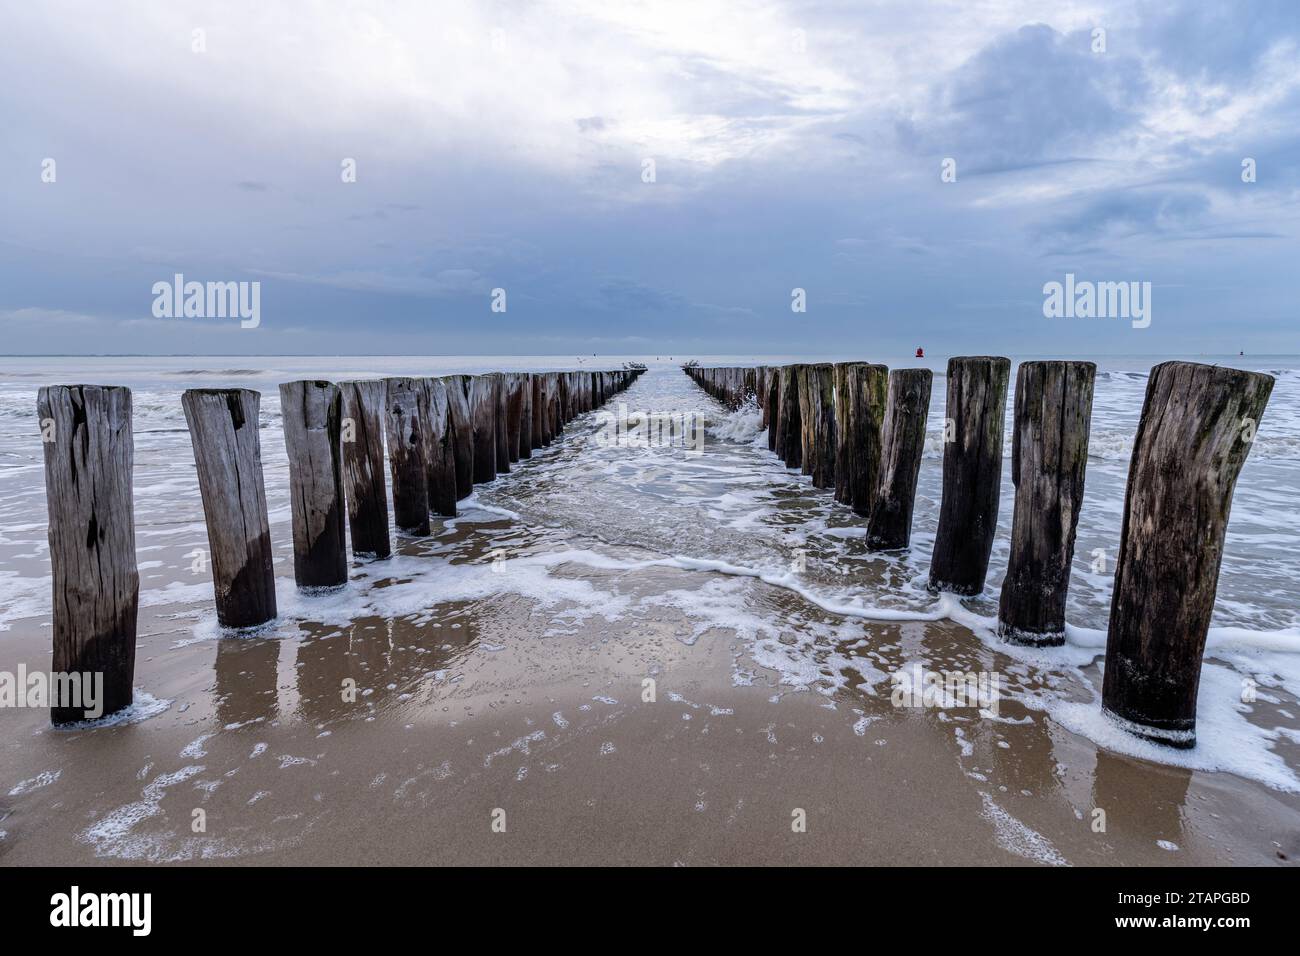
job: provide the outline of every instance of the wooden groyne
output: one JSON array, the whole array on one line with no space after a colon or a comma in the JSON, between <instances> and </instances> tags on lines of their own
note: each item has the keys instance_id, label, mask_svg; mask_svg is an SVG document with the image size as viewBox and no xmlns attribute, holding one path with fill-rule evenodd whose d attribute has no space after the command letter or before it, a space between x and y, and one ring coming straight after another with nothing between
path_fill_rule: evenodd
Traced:
<instances>
[{"instance_id":1,"label":"wooden groyne","mask_svg":"<svg viewBox=\"0 0 1300 956\"><path fill-rule=\"evenodd\" d=\"M53 582L52 671L61 675L102 674L101 701L104 716L114 713L132 704L139 586L134 533L132 397L129 389L111 386L43 386L38 393L37 412L41 428L49 520L48 535ZM90 703L83 700L52 700L51 719L57 725L84 720Z\"/></svg>"},{"instance_id":2,"label":"wooden groyne","mask_svg":"<svg viewBox=\"0 0 1300 956\"><path fill-rule=\"evenodd\" d=\"M1233 491L1274 384L1270 375L1172 361L1153 368L1130 465L1109 624L1102 709L1130 733L1180 748L1194 745L1197 690ZM768 447L790 468L811 476L814 487L835 487L835 498L866 518L869 549L907 548L932 387L931 372L850 362L737 368L682 367L700 387L731 409L754 401L768 429ZM1088 362L1025 362L1018 367L1012 428L1012 476L1015 492L1009 560L1000 595L997 632L1007 642L1031 645L1062 645L1066 636L1065 612L1078 518L1082 506L1096 366ZM943 430L943 487L928 583L931 590L975 597L983 591L994 540L1001 493L1003 432L1010 362L1005 357L955 357L948 362Z\"/></svg>"},{"instance_id":3,"label":"wooden groyne","mask_svg":"<svg viewBox=\"0 0 1300 956\"><path fill-rule=\"evenodd\" d=\"M1214 604L1226 530L1235 483L1253 442L1275 381L1270 375L1184 362L1169 362L1156 366L1150 374L1130 466L1109 625L1102 699L1103 709L1139 735L1181 748L1194 746L1196 702L1202 658Z\"/></svg>"},{"instance_id":4,"label":"wooden groyne","mask_svg":"<svg viewBox=\"0 0 1300 956\"><path fill-rule=\"evenodd\" d=\"M274 618L277 612L272 553L261 457L259 422L260 392L234 388L230 389L190 389L181 396L191 437L210 548L210 560L218 620L223 627L239 628L261 625Z\"/></svg>"},{"instance_id":5,"label":"wooden groyne","mask_svg":"<svg viewBox=\"0 0 1300 956\"><path fill-rule=\"evenodd\" d=\"M289 476L295 582L303 588L340 587L348 582L347 533L356 557L383 558L391 554L384 462L386 443L394 526L406 534L429 535L432 515L456 515L456 502L558 437L565 424L631 386L643 368L613 370L408 377L334 383L316 379L279 385ZM133 452L131 391L117 386L73 385L41 387L36 404L44 451L53 589L53 671L69 675L102 676L101 714L108 716L132 704L139 588L132 498ZM260 393L245 388L187 389L181 399L192 445L209 546L202 559L211 569L218 623L225 628L246 628L266 624L278 614L260 442ZM54 724L85 720L88 708L60 697L50 711Z\"/></svg>"}]
</instances>

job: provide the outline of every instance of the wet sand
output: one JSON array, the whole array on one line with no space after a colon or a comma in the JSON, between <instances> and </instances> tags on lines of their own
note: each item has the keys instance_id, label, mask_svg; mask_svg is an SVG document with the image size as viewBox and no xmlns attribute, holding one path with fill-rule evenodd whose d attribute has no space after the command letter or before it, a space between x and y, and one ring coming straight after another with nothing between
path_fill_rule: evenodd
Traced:
<instances>
[{"instance_id":1,"label":"wet sand","mask_svg":"<svg viewBox=\"0 0 1300 956\"><path fill-rule=\"evenodd\" d=\"M1300 859L1300 798L1223 773L1193 771L1110 754L1011 700L1003 700L997 722L970 710L898 709L884 692L847 688L830 695L780 685L723 626L686 645L689 620L654 600L666 591L715 587L718 575L667 568L623 572L561 566L555 576L587 579L632 601L619 621L582 620L563 635L541 636L565 617L566 606L503 595L431 608L419 620L366 618L347 626L292 624L266 637L196 639L184 607L151 607L139 649L137 684L171 705L137 724L55 732L42 711L8 711L0 760L0 861L8 865L185 862L280 864L1123 864L1284 864ZM861 656L865 671L925 653L932 661L1044 680L991 651L961 625L851 622L841 653ZM0 645L0 669L42 662L49 630L34 620L15 628ZM796 619L807 612L789 592L752 580L728 580L753 606ZM473 545L488 532L512 533L510 520L455 529L461 561L483 564L490 553ZM1106 809L1106 832L1092 832L1095 807ZM196 809L204 811L206 832L192 832ZM347 677L358 683L354 702L344 700ZM806 814L806 832L791 829L798 809ZM754 675L752 686L735 686L737 673ZM406 542L407 552L436 548L428 543ZM645 700L646 677L654 680L654 702Z\"/></svg>"},{"instance_id":2,"label":"wet sand","mask_svg":"<svg viewBox=\"0 0 1300 956\"><path fill-rule=\"evenodd\" d=\"M344 591L306 596L293 587L286 463L274 390L266 391L261 430L281 618L259 634L227 635L216 628L210 577L193 563L207 542L176 386L141 393L136 455L136 520L142 596L135 686L143 720L91 729L52 730L46 711L0 708L0 865L196 862L247 864L685 864L1294 865L1300 854L1300 715L1290 649L1291 576L1270 528L1236 518L1218 594L1225 620L1282 648L1273 654L1234 637L1209 654L1202 676L1200 765L1234 766L1241 774L1177 766L1176 755L1131 751L1095 724L1110 575L1089 570L1093 548L1114 547L1125 468L1113 457L1091 462L1068 613L1079 641L1039 656L1009 651L990 635L1012 509L1004 499L991 577L981 598L945 604L923 590L940 487L937 457L923 462L911 551L888 556L866 552L859 519L767 453L754 414L722 410L675 367L646 374L625 396L633 409L704 410L716 426L703 452L598 447L590 417L571 423L563 439L485 487L427 539L402 541L392 561L356 564ZM50 666L49 591L39 439L28 420L8 455L0 513L0 586L5 589L0 671ZM1000 674L998 714L968 708L895 708L888 676L921 661L930 669ZM1237 492L1289 505L1295 494L1273 478L1284 462L1262 465ZM1258 701L1241 703L1245 675L1259 678Z\"/></svg>"}]
</instances>

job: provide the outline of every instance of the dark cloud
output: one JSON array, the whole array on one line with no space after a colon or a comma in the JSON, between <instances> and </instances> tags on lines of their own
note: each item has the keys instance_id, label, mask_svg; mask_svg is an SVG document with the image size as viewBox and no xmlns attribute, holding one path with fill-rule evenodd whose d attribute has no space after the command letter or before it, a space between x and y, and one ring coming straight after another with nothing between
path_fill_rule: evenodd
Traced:
<instances>
[{"instance_id":1,"label":"dark cloud","mask_svg":"<svg viewBox=\"0 0 1300 956\"><path fill-rule=\"evenodd\" d=\"M1099 239L1122 240L1137 237L1159 238L1182 233L1205 224L1211 203L1203 192L1163 190L1124 190L1103 194L1049 220L1039 228L1039 239L1056 244L1075 245L1094 242Z\"/></svg>"},{"instance_id":2,"label":"dark cloud","mask_svg":"<svg viewBox=\"0 0 1300 956\"><path fill-rule=\"evenodd\" d=\"M1132 127L1137 121L1136 105L1148 94L1148 83L1136 58L1092 51L1089 32L1063 34L1037 23L996 39L933 88L923 116L907 118L897 126L902 142L916 152L957 159L960 174L1021 168L1045 162L1077 161L1095 151L1100 141Z\"/></svg>"}]
</instances>

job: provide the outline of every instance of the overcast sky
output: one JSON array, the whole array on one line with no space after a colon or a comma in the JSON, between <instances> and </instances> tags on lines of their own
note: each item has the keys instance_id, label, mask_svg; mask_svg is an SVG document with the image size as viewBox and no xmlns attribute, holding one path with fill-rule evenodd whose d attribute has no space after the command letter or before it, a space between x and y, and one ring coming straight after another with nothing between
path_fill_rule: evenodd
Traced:
<instances>
[{"instance_id":1,"label":"overcast sky","mask_svg":"<svg viewBox=\"0 0 1300 956\"><path fill-rule=\"evenodd\" d=\"M795 353L896 354L922 344L939 353L1106 354L1300 352L1300 3L1289 0L1095 3L723 0L307 3L39 2L5 4L0 46L0 353ZM234 319L154 319L152 286L180 272L189 280L261 282L261 326L243 330ZM1151 282L1151 325L1140 330L1123 319L1045 319L1043 285L1069 273L1081 280ZM806 290L807 312L791 311L792 289ZM495 288L506 290L506 312L490 310ZM1255 160L1256 182L1242 182L1243 159ZM944 159L955 160L956 182L941 181ZM343 182L346 159L356 161L356 182Z\"/></svg>"}]
</instances>

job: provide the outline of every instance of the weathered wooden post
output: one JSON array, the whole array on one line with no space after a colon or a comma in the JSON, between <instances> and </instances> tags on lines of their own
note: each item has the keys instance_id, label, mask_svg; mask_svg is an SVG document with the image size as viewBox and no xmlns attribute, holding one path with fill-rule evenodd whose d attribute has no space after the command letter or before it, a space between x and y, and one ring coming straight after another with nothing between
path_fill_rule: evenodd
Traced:
<instances>
[{"instance_id":1,"label":"weathered wooden post","mask_svg":"<svg viewBox=\"0 0 1300 956\"><path fill-rule=\"evenodd\" d=\"M549 445L550 439L548 428L547 404L547 376L543 374L532 374L531 379L532 398L531 413L532 422L531 429L531 447L536 450Z\"/></svg>"},{"instance_id":2,"label":"weathered wooden post","mask_svg":"<svg viewBox=\"0 0 1300 956\"><path fill-rule=\"evenodd\" d=\"M443 377L447 402L455 466L456 492L457 500L462 500L472 494L474 479L474 433L470 400L470 394L472 377L467 375L450 375Z\"/></svg>"},{"instance_id":3,"label":"weathered wooden post","mask_svg":"<svg viewBox=\"0 0 1300 956\"><path fill-rule=\"evenodd\" d=\"M473 465L474 469L473 478L474 484L490 482L496 477L496 390L492 378L485 374L472 377L469 399L473 424Z\"/></svg>"},{"instance_id":4,"label":"weathered wooden post","mask_svg":"<svg viewBox=\"0 0 1300 956\"><path fill-rule=\"evenodd\" d=\"M341 437L344 481L353 554L385 558L391 555L388 519L388 500L384 471L384 422L385 386L381 380L340 382L343 418Z\"/></svg>"},{"instance_id":5,"label":"weathered wooden post","mask_svg":"<svg viewBox=\"0 0 1300 956\"><path fill-rule=\"evenodd\" d=\"M905 548L909 545L917 481L924 450L926 426L932 386L932 374L929 369L896 369L889 374L887 407L881 438L881 464L868 522L867 544L870 550L888 550Z\"/></svg>"},{"instance_id":6,"label":"weathered wooden post","mask_svg":"<svg viewBox=\"0 0 1300 956\"><path fill-rule=\"evenodd\" d=\"M1019 365L1014 403L1012 479L1016 489L1009 562L1000 597L998 633L1012 643L1036 646L1057 646L1065 643L1065 613L1078 517L1082 506L1096 366L1089 362L1037 361Z\"/></svg>"},{"instance_id":7,"label":"weathered wooden post","mask_svg":"<svg viewBox=\"0 0 1300 956\"><path fill-rule=\"evenodd\" d=\"M182 403L192 442L209 543L218 623L225 627L251 627L268 622L277 615L271 543L260 452L259 417L260 393L244 389L191 389L183 392Z\"/></svg>"},{"instance_id":8,"label":"weathered wooden post","mask_svg":"<svg viewBox=\"0 0 1300 956\"><path fill-rule=\"evenodd\" d=\"M835 500L850 506L858 515L869 516L876 491L882 452L882 430L887 398L889 374L885 366L866 363L839 363L834 366L835 474Z\"/></svg>"},{"instance_id":9,"label":"weathered wooden post","mask_svg":"<svg viewBox=\"0 0 1300 956\"><path fill-rule=\"evenodd\" d=\"M421 395L422 433L424 437L424 452L428 506L430 511L441 516L456 517L458 492L453 430L451 426L447 385L441 378L424 378L419 380L422 387Z\"/></svg>"},{"instance_id":10,"label":"weathered wooden post","mask_svg":"<svg viewBox=\"0 0 1300 956\"><path fill-rule=\"evenodd\" d=\"M554 427L552 432L553 440L559 436L566 420L565 411L567 399L566 390L566 374L561 372L549 373L553 378L554 389L553 402Z\"/></svg>"},{"instance_id":11,"label":"weathered wooden post","mask_svg":"<svg viewBox=\"0 0 1300 956\"><path fill-rule=\"evenodd\" d=\"M572 419L571 408L571 373L558 373L557 381L559 386L557 420L559 424L557 434Z\"/></svg>"},{"instance_id":12,"label":"weathered wooden post","mask_svg":"<svg viewBox=\"0 0 1300 956\"><path fill-rule=\"evenodd\" d=\"M834 415L832 398L833 384L833 366L829 364L804 365L800 370L799 389L802 443L801 460L803 473L812 476L813 487L824 488L833 487L836 444Z\"/></svg>"},{"instance_id":13,"label":"weathered wooden post","mask_svg":"<svg viewBox=\"0 0 1300 956\"><path fill-rule=\"evenodd\" d=\"M496 474L503 474L511 472L508 431L509 401L509 390L503 372L493 372L484 377L491 379L493 399L495 460Z\"/></svg>"},{"instance_id":14,"label":"weathered wooden post","mask_svg":"<svg viewBox=\"0 0 1300 956\"><path fill-rule=\"evenodd\" d=\"M1236 480L1247 455L1275 381L1265 374L1184 362L1166 362L1151 370L1129 470L1119 555L1116 566L1102 693L1102 709L1135 734L1182 749L1195 745L1196 704L1204 645L1214 605L1225 534Z\"/></svg>"},{"instance_id":15,"label":"weathered wooden post","mask_svg":"<svg viewBox=\"0 0 1300 956\"><path fill-rule=\"evenodd\" d=\"M533 376L530 372L519 373L517 387L521 397L520 431L518 445L518 458L527 459L531 458L531 450L535 447L532 434L533 420Z\"/></svg>"},{"instance_id":16,"label":"weathered wooden post","mask_svg":"<svg viewBox=\"0 0 1300 956\"><path fill-rule=\"evenodd\" d=\"M522 375L513 373L502 373L502 381L505 392L506 433L506 447L508 459L512 463L519 462L522 431L523 405L522 384Z\"/></svg>"},{"instance_id":17,"label":"weathered wooden post","mask_svg":"<svg viewBox=\"0 0 1300 956\"><path fill-rule=\"evenodd\" d=\"M337 587L347 582L346 536L341 453L341 392L332 382L316 380L284 383L279 386L282 422L289 467L295 579L300 588Z\"/></svg>"},{"instance_id":18,"label":"weathered wooden post","mask_svg":"<svg viewBox=\"0 0 1300 956\"><path fill-rule=\"evenodd\" d=\"M782 367L779 390L780 396L780 412L778 420L777 452L788 468L800 468L802 464L802 431L800 393L800 380L806 366L797 364Z\"/></svg>"},{"instance_id":19,"label":"weathered wooden post","mask_svg":"<svg viewBox=\"0 0 1300 956\"><path fill-rule=\"evenodd\" d=\"M764 415L764 421L768 431L768 445L769 451L776 452L778 447L778 438L781 429L780 420L781 398L780 387L783 374L783 367L774 367L769 379L766 409Z\"/></svg>"},{"instance_id":20,"label":"weathered wooden post","mask_svg":"<svg viewBox=\"0 0 1300 956\"><path fill-rule=\"evenodd\" d=\"M998 516L1006 397L1010 364L1008 359L999 357L954 357L948 361L942 500L928 587L933 591L945 590L968 596L980 593L985 581Z\"/></svg>"},{"instance_id":21,"label":"weathered wooden post","mask_svg":"<svg viewBox=\"0 0 1300 956\"><path fill-rule=\"evenodd\" d=\"M386 433L393 492L394 523L399 530L411 535L424 536L430 533L427 480L421 407L423 387L419 379L408 377L386 378Z\"/></svg>"},{"instance_id":22,"label":"weathered wooden post","mask_svg":"<svg viewBox=\"0 0 1300 956\"><path fill-rule=\"evenodd\" d=\"M50 688L51 722L60 725L115 713L132 704L139 588L133 513L133 444L131 391L121 386L43 386L38 393L37 410L43 444L48 517L48 537L52 576L52 670L57 678ZM100 687L83 683L103 680Z\"/></svg>"}]
</instances>

